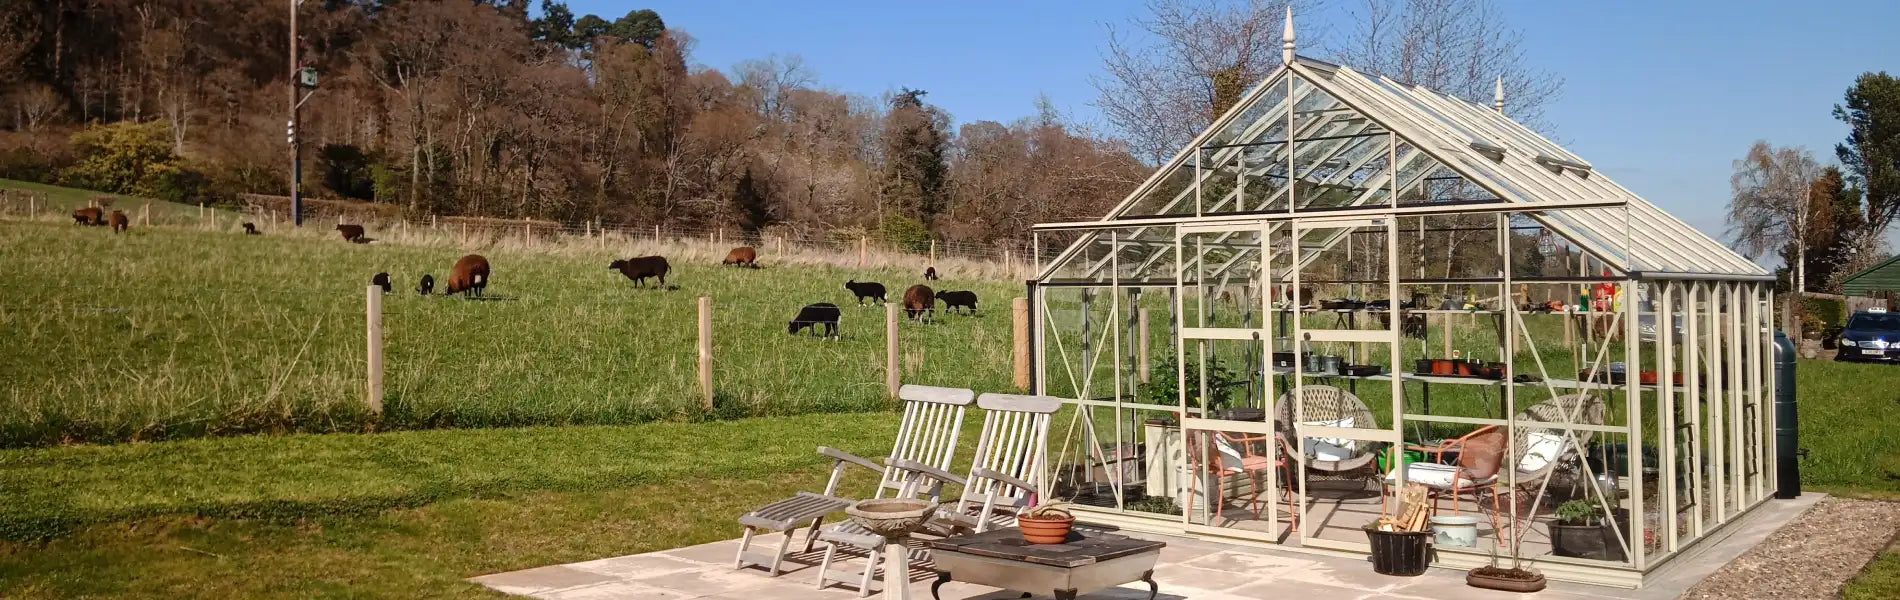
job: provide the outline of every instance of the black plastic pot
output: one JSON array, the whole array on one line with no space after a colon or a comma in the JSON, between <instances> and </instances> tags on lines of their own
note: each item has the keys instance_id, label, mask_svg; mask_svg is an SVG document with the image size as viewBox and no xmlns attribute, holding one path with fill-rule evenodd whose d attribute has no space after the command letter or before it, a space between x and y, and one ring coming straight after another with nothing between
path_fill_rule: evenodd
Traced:
<instances>
[{"instance_id":1,"label":"black plastic pot","mask_svg":"<svg viewBox=\"0 0 1900 600\"><path fill-rule=\"evenodd\" d=\"M1554 524L1550 526L1552 545L1552 553L1558 556L1617 562L1623 562L1628 559L1616 533L1608 524L1579 526ZM1617 525L1627 534L1629 530L1627 513L1617 514Z\"/></svg>"},{"instance_id":2,"label":"black plastic pot","mask_svg":"<svg viewBox=\"0 0 1900 600\"><path fill-rule=\"evenodd\" d=\"M1384 531L1369 528L1365 529L1369 540L1374 571L1382 575L1399 576L1415 576L1423 574L1429 565L1429 542L1432 534L1427 531L1414 532L1394 531Z\"/></svg>"}]
</instances>

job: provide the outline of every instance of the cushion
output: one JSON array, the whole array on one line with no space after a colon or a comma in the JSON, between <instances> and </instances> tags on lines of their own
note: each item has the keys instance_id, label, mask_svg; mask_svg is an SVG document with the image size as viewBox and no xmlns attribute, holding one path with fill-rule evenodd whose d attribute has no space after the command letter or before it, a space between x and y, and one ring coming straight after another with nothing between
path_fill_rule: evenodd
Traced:
<instances>
[{"instance_id":1,"label":"cushion","mask_svg":"<svg viewBox=\"0 0 1900 600\"><path fill-rule=\"evenodd\" d=\"M1215 434L1209 434L1214 437L1221 461L1221 469L1225 471L1234 471L1243 469L1245 462L1243 453L1230 441L1226 437Z\"/></svg>"},{"instance_id":2,"label":"cushion","mask_svg":"<svg viewBox=\"0 0 1900 600\"><path fill-rule=\"evenodd\" d=\"M1453 489L1454 480L1460 468L1454 465L1421 462L1405 464L1407 482L1416 483L1439 489ZM1469 478L1455 482L1460 486L1465 487L1490 483L1491 477L1474 481ZM1387 472L1386 478L1389 482L1397 483L1397 471Z\"/></svg>"},{"instance_id":3,"label":"cushion","mask_svg":"<svg viewBox=\"0 0 1900 600\"><path fill-rule=\"evenodd\" d=\"M1305 437L1303 441L1303 453L1320 461L1342 461L1357 457L1356 440L1341 438L1327 438ZM1349 417L1337 420L1301 422L1303 426L1347 428L1355 427L1354 418Z\"/></svg>"},{"instance_id":4,"label":"cushion","mask_svg":"<svg viewBox=\"0 0 1900 600\"><path fill-rule=\"evenodd\" d=\"M1524 453L1517 468L1522 473L1535 473L1541 471L1559 458L1565 447L1567 440L1563 433L1549 430L1532 430L1527 433Z\"/></svg>"}]
</instances>

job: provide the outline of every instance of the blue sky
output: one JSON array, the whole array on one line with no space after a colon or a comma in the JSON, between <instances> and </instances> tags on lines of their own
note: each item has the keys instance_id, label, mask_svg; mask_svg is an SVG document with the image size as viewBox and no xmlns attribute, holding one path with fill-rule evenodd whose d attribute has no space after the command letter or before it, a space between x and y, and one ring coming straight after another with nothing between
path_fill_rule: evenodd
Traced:
<instances>
[{"instance_id":1,"label":"blue sky","mask_svg":"<svg viewBox=\"0 0 1900 600\"><path fill-rule=\"evenodd\" d=\"M1739 0L1556 2L1498 0L1510 23L1524 32L1528 63L1565 79L1563 95L1545 110L1559 141L1627 187L1707 233L1722 238L1731 164L1756 140L1806 147L1824 162L1833 162L1833 147L1846 133L1830 112L1854 77L1865 71L1900 69L1900 39L1890 33L1900 18L1900 3L1892 0L1824 0L1799 3ZM1009 121L1032 114L1034 98L1046 93L1063 112L1086 123L1100 120L1090 79L1099 74L1107 24L1124 24L1143 11L1142 1L977 0L952 3L679 1L639 3L569 0L573 12L613 18L635 8L654 8L669 25L696 37L695 62L724 71L741 61L774 55L800 54L824 88L872 96L903 86L928 90L927 100L947 110L960 123L981 120ZM1346 8L1360 6L1359 0L1332 0L1326 11L1301 19L1300 32L1348 31Z\"/></svg>"}]
</instances>

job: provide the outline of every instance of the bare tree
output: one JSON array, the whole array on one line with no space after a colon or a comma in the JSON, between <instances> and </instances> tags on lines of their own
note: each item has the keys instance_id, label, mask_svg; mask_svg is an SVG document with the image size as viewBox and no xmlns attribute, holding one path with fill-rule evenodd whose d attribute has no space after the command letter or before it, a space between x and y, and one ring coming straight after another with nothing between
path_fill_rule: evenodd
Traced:
<instances>
[{"instance_id":1,"label":"bare tree","mask_svg":"<svg viewBox=\"0 0 1900 600\"><path fill-rule=\"evenodd\" d=\"M1349 11L1356 27L1341 44L1336 58L1354 69L1391 78L1402 83L1417 85L1484 105L1492 104L1497 81L1502 78L1508 114L1515 120L1541 131L1544 106L1560 94L1564 81L1550 72L1530 68L1524 57L1522 32L1510 27L1490 0L1365 0L1360 8Z\"/></svg>"},{"instance_id":2,"label":"bare tree","mask_svg":"<svg viewBox=\"0 0 1900 600\"><path fill-rule=\"evenodd\" d=\"M1731 179L1732 197L1730 203L1728 220L1731 245L1744 255L1754 258L1779 250L1790 244L1796 245L1796 291L1805 292L1806 236L1801 234L1806 228L1806 214L1811 187L1819 171L1816 161L1806 149L1792 147L1776 148L1764 141L1757 141L1743 159L1735 161L1735 171Z\"/></svg>"},{"instance_id":3,"label":"bare tree","mask_svg":"<svg viewBox=\"0 0 1900 600\"><path fill-rule=\"evenodd\" d=\"M1248 0L1235 4L1206 0L1148 0L1148 16L1133 21L1133 35L1109 26L1107 47L1102 51L1106 75L1091 78L1099 93L1098 103L1108 121L1129 141L1137 155L1153 164L1165 161L1241 97L1242 92L1281 64L1282 21L1290 4L1297 13L1316 3L1311 0Z\"/></svg>"}]
</instances>

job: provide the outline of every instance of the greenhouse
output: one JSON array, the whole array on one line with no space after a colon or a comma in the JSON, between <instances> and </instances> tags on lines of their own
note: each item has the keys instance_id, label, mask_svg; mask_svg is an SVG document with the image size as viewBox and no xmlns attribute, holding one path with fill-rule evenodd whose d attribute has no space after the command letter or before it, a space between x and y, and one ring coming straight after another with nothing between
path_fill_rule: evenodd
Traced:
<instances>
[{"instance_id":1,"label":"greenhouse","mask_svg":"<svg viewBox=\"0 0 1900 600\"><path fill-rule=\"evenodd\" d=\"M1288 60L1100 220L1036 225L1038 272L1031 284L1035 392L1072 399L1050 433L1055 494L1085 506L1084 520L1130 529L1333 553L1369 551L1365 527L1395 514L1402 493L1423 494L1439 526L1475 528L1469 544L1438 544L1437 565L1469 568L1515 554L1555 579L1640 588L1645 575L1718 532L1773 495L1772 275L1607 178L1589 163L1507 116L1501 84L1493 107L1291 54Z\"/></svg>"}]
</instances>

